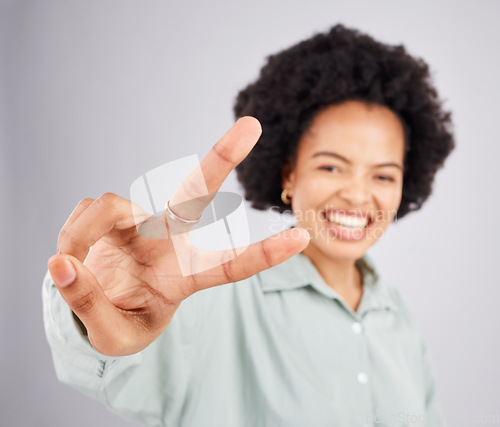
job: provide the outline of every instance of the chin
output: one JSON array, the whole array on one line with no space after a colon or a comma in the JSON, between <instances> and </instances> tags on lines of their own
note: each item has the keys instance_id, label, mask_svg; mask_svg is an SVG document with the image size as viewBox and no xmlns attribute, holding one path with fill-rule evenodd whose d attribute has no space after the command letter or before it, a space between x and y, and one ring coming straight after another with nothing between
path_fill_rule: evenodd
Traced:
<instances>
[{"instance_id":1,"label":"chin","mask_svg":"<svg viewBox=\"0 0 500 427\"><path fill-rule=\"evenodd\" d=\"M335 241L326 245L328 245L324 252L332 259L357 260L362 258L367 251L370 246L364 245L354 245L349 242L348 244L344 244L344 242Z\"/></svg>"},{"instance_id":2,"label":"chin","mask_svg":"<svg viewBox=\"0 0 500 427\"><path fill-rule=\"evenodd\" d=\"M351 242L353 241L346 242L339 239L321 239L319 240L312 240L304 253L312 258L318 256L329 258L333 260L350 260L355 261L363 257L363 256L371 245L366 241Z\"/></svg>"}]
</instances>

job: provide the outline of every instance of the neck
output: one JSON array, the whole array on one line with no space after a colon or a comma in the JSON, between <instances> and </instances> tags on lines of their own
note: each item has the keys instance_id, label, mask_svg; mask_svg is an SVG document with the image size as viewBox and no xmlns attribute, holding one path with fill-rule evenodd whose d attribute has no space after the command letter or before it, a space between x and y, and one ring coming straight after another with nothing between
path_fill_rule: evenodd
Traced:
<instances>
[{"instance_id":1,"label":"neck","mask_svg":"<svg viewBox=\"0 0 500 427\"><path fill-rule=\"evenodd\" d=\"M356 266L355 260L349 259L343 259L331 258L327 256L313 245L309 245L302 253L309 258L324 280L324 282L342 296L352 295L362 291L362 279L361 274Z\"/></svg>"}]
</instances>

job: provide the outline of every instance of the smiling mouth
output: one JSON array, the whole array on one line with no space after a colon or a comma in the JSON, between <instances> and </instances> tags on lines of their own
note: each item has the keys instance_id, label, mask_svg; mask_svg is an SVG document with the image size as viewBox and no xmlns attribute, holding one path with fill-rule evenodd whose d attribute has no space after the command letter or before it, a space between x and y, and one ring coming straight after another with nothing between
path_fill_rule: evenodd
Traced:
<instances>
[{"instance_id":1,"label":"smiling mouth","mask_svg":"<svg viewBox=\"0 0 500 427\"><path fill-rule=\"evenodd\" d=\"M369 213L361 213L355 212L349 213L349 211L333 210L327 210L321 212L323 219L328 222L337 227L345 229L354 231L359 230L363 230L367 228L372 224L373 220Z\"/></svg>"}]
</instances>

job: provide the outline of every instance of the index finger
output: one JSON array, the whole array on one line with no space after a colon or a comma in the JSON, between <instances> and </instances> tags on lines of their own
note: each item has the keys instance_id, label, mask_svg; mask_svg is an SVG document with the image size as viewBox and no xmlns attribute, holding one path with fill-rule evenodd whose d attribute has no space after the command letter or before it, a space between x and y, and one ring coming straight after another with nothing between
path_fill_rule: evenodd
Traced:
<instances>
[{"instance_id":1,"label":"index finger","mask_svg":"<svg viewBox=\"0 0 500 427\"><path fill-rule=\"evenodd\" d=\"M83 263L88 254L90 247L113 229L123 230L130 229L135 232L137 223L145 221L153 217L137 205L112 193L105 193L89 205L76 219L69 227L65 227L60 233L58 247L58 253L63 253L70 254Z\"/></svg>"},{"instance_id":2,"label":"index finger","mask_svg":"<svg viewBox=\"0 0 500 427\"><path fill-rule=\"evenodd\" d=\"M257 142L262 132L260 122L254 117L246 116L239 119L212 148L200 163L200 165L187 176L176 191L170 202L170 207L176 215L189 220L196 220L202 213L229 174L249 153Z\"/></svg>"}]
</instances>

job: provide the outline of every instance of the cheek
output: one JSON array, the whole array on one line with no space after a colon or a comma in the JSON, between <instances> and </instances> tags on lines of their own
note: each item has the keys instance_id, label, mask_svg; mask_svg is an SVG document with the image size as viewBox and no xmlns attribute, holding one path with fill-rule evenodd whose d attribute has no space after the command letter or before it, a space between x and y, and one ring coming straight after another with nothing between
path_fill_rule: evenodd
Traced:
<instances>
[{"instance_id":1,"label":"cheek","mask_svg":"<svg viewBox=\"0 0 500 427\"><path fill-rule=\"evenodd\" d=\"M396 212L398 209L402 199L402 186L399 186L395 192L394 191L393 199L392 204L393 202L393 208Z\"/></svg>"},{"instance_id":2,"label":"cheek","mask_svg":"<svg viewBox=\"0 0 500 427\"><path fill-rule=\"evenodd\" d=\"M320 178L311 174L308 176L304 176L301 180L297 181L294 191L294 199L298 209L313 209L320 208L325 204L329 196L336 190L333 188L332 179Z\"/></svg>"},{"instance_id":3,"label":"cheek","mask_svg":"<svg viewBox=\"0 0 500 427\"><path fill-rule=\"evenodd\" d=\"M380 210L383 211L383 215L380 219L386 222L390 223L394 218L401 202L402 192L402 187L388 189L380 191L378 195L378 205Z\"/></svg>"}]
</instances>

